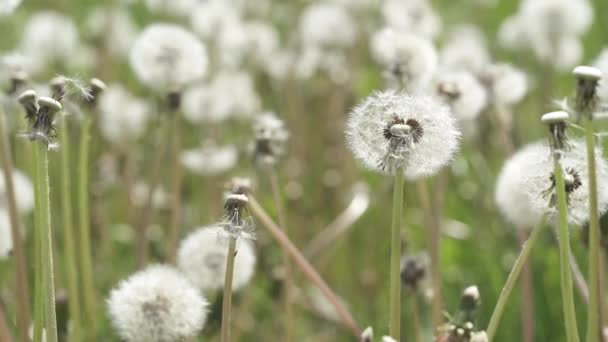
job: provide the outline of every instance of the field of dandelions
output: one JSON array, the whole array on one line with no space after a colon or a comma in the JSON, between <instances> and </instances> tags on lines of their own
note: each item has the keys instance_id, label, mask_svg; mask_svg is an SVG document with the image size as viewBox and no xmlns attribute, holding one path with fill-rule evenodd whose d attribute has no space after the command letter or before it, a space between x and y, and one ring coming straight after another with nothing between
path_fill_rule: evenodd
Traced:
<instances>
[{"instance_id":1,"label":"field of dandelions","mask_svg":"<svg viewBox=\"0 0 608 342\"><path fill-rule=\"evenodd\" d=\"M608 109L608 2L604 0L56 0L0 0L0 338L0 342L119 341L131 342L256 341L465 342L608 341Z\"/></svg>"}]
</instances>

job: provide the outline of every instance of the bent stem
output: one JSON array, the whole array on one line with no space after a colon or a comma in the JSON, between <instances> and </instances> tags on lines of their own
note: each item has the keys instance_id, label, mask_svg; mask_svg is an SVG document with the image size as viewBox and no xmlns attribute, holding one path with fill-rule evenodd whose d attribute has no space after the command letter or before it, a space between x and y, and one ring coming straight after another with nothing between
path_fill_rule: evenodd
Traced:
<instances>
[{"instance_id":1,"label":"bent stem","mask_svg":"<svg viewBox=\"0 0 608 342\"><path fill-rule=\"evenodd\" d=\"M356 340L361 336L361 331L357 324L352 316L339 300L337 296L309 262L289 239L280 227L275 223L252 195L247 196L249 200L248 207L255 218L261 221L262 225L267 228L270 233L277 241L283 250L293 261L310 281L318 287L321 292L334 308L337 314L344 325L350 329Z\"/></svg>"},{"instance_id":2,"label":"bent stem","mask_svg":"<svg viewBox=\"0 0 608 342\"><path fill-rule=\"evenodd\" d=\"M181 197L182 175L182 166L180 158L181 148L181 117L179 111L173 113L172 151L173 157L172 188L173 190L171 206L171 212L170 235L168 259L169 263L175 263L177 251L177 247L179 236L179 230L181 210Z\"/></svg>"},{"instance_id":3,"label":"bent stem","mask_svg":"<svg viewBox=\"0 0 608 342\"><path fill-rule=\"evenodd\" d=\"M25 249L23 242L20 218L16 203L13 179L13 162L11 153L10 144L6 128L3 108L0 105L0 154L3 170L6 198L8 206L12 240L14 254L16 287L17 296L18 322L19 337L22 342L28 342L29 312L29 300L28 295L29 291L27 278Z\"/></svg>"},{"instance_id":4,"label":"bent stem","mask_svg":"<svg viewBox=\"0 0 608 342\"><path fill-rule=\"evenodd\" d=\"M585 135L587 154L587 158L589 189L589 206L590 210L589 223L589 261L588 270L589 292L588 319L587 342L598 342L601 332L600 311L601 303L599 278L600 272L600 233L598 212L597 189L596 161L595 158L595 140L592 120L587 118L585 121Z\"/></svg>"},{"instance_id":5,"label":"bent stem","mask_svg":"<svg viewBox=\"0 0 608 342\"><path fill-rule=\"evenodd\" d=\"M495 335L501 318L506 306L507 302L512 291L517 282L519 276L529 257L531 250L536 243L544 226L544 222L540 222L532 231L528 239L524 244L513 266L505 284L502 290L492 315L487 329L488 341L492 341Z\"/></svg>"},{"instance_id":6,"label":"bent stem","mask_svg":"<svg viewBox=\"0 0 608 342\"><path fill-rule=\"evenodd\" d=\"M292 271L289 257L283 253L284 282L283 297L285 312L285 338L284 342L289 342L292 340L293 332L293 323L294 313L293 307L291 304L291 290L293 286L293 282ZM284 209L282 203L282 197L280 191L278 177L275 169L269 170L269 177L278 218L279 224L284 230L286 236L289 236Z\"/></svg>"},{"instance_id":7,"label":"bent stem","mask_svg":"<svg viewBox=\"0 0 608 342\"><path fill-rule=\"evenodd\" d=\"M71 185L72 180L70 170L71 166L70 161L70 143L67 117L63 116L63 125L60 131L61 146L62 188L62 207L64 235L65 263L67 278L68 301L71 325L70 335L70 340L77 342L82 341L80 319L81 319L78 283L78 276L76 263L76 259L72 212Z\"/></svg>"},{"instance_id":8,"label":"bent stem","mask_svg":"<svg viewBox=\"0 0 608 342\"><path fill-rule=\"evenodd\" d=\"M227 255L225 277L224 285L222 313L221 334L221 341L226 342L230 341L230 323L231 313L232 291L233 276L234 270L234 265L236 254L236 239L233 237L229 237L228 251Z\"/></svg>"},{"instance_id":9,"label":"bent stem","mask_svg":"<svg viewBox=\"0 0 608 342\"><path fill-rule=\"evenodd\" d=\"M93 280L91 248L89 220L90 220L89 205L89 186L88 173L89 151L90 137L91 113L85 113L82 123L80 140L78 189L79 199L79 214L80 262L80 268L81 280L83 284L84 311L88 327L87 329L89 338L94 338L96 330L96 307Z\"/></svg>"},{"instance_id":10,"label":"bent stem","mask_svg":"<svg viewBox=\"0 0 608 342\"><path fill-rule=\"evenodd\" d=\"M560 250L560 263L561 285L563 308L565 323L566 334L568 342L579 342L579 336L575 313L575 307L573 295L573 286L570 267L570 247L567 212L567 206L563 170L559 158L558 152L555 152L553 157L554 159L554 170L555 186L557 195L558 215L559 246Z\"/></svg>"},{"instance_id":11,"label":"bent stem","mask_svg":"<svg viewBox=\"0 0 608 342\"><path fill-rule=\"evenodd\" d=\"M393 198L391 238L391 252L390 275L390 322L389 329L391 337L398 341L400 340L401 294L400 266L401 252L401 238L400 233L403 202L404 183L405 179L403 171L397 168L395 176Z\"/></svg>"},{"instance_id":12,"label":"bent stem","mask_svg":"<svg viewBox=\"0 0 608 342\"><path fill-rule=\"evenodd\" d=\"M57 324L55 306L55 295L53 267L52 242L51 220L49 190L48 165L48 153L46 144L39 142L35 142L38 153L38 186L36 196L40 205L39 231L41 236L42 282L43 284L46 337L48 342L58 342L58 337Z\"/></svg>"}]
</instances>

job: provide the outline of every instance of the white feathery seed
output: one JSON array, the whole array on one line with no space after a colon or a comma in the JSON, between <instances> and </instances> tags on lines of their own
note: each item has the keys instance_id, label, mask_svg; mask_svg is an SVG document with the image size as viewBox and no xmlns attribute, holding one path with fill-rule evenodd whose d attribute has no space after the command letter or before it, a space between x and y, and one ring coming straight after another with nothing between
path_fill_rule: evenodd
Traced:
<instances>
[{"instance_id":1,"label":"white feathery seed","mask_svg":"<svg viewBox=\"0 0 608 342\"><path fill-rule=\"evenodd\" d=\"M381 10L385 20L388 25L398 31L408 33L425 37L429 39L435 38L441 32L441 22L439 17L432 8L428 0L410 0L406 1L400 0L384 0Z\"/></svg>"},{"instance_id":2,"label":"white feathery seed","mask_svg":"<svg viewBox=\"0 0 608 342\"><path fill-rule=\"evenodd\" d=\"M475 77L474 75L466 71L442 72L437 76L435 90L438 96L449 105L454 115L461 120L472 120L476 118L487 104L487 97L485 89Z\"/></svg>"},{"instance_id":3,"label":"white feathery seed","mask_svg":"<svg viewBox=\"0 0 608 342\"><path fill-rule=\"evenodd\" d=\"M186 150L181 153L181 161L185 168L199 175L215 175L224 173L235 167L238 161L238 152L236 147L232 145L216 146L213 144L205 144L197 149Z\"/></svg>"},{"instance_id":4,"label":"white feathery seed","mask_svg":"<svg viewBox=\"0 0 608 342\"><path fill-rule=\"evenodd\" d=\"M370 169L385 173L392 173L400 167L408 178L413 179L432 175L451 161L458 148L461 135L457 127L455 119L447 106L428 96L414 96L390 90L371 95L351 111L346 126L346 137L348 145L357 160Z\"/></svg>"},{"instance_id":5,"label":"white feathery seed","mask_svg":"<svg viewBox=\"0 0 608 342\"><path fill-rule=\"evenodd\" d=\"M205 227L199 228L182 241L178 250L177 261L178 267L193 284L198 288L205 291L220 290L224 287L225 272L228 244L228 239L223 228L218 225L212 225ZM249 283L254 274L256 258L254 249L250 241L239 239L237 243L237 252L235 260L233 280L233 290L237 291Z\"/></svg>"},{"instance_id":6,"label":"white feathery seed","mask_svg":"<svg viewBox=\"0 0 608 342\"><path fill-rule=\"evenodd\" d=\"M299 30L300 39L304 47L313 46L323 48L345 48L349 47L354 43L357 34L355 22L345 8L337 4L328 2L318 2L310 5L303 12L300 19Z\"/></svg>"},{"instance_id":7,"label":"white feathery seed","mask_svg":"<svg viewBox=\"0 0 608 342\"><path fill-rule=\"evenodd\" d=\"M138 79L147 86L155 90L168 91L179 90L190 83L203 77L207 69L208 61L206 48L196 36L179 26L172 24L159 23L150 25L138 36L130 52L130 64Z\"/></svg>"},{"instance_id":8,"label":"white feathery seed","mask_svg":"<svg viewBox=\"0 0 608 342\"><path fill-rule=\"evenodd\" d=\"M108 141L115 144L120 145L136 140L144 134L150 111L149 105L143 100L135 97L130 93L120 84L111 84L107 88L101 95L98 103L100 131L103 137Z\"/></svg>"},{"instance_id":9,"label":"white feathery seed","mask_svg":"<svg viewBox=\"0 0 608 342\"><path fill-rule=\"evenodd\" d=\"M112 290L107 301L108 309L112 323L120 337L129 342L168 342L181 341L196 336L203 326L206 320L208 303L188 280L174 268L162 265L152 265L122 281L117 287Z\"/></svg>"},{"instance_id":10,"label":"white feathery seed","mask_svg":"<svg viewBox=\"0 0 608 342\"><path fill-rule=\"evenodd\" d=\"M370 42L371 53L375 60L382 66L387 77L398 86L404 84L409 91L418 91L428 84L432 78L438 63L438 55L431 41L421 37L407 33L397 32L389 28L384 28L373 35Z\"/></svg>"},{"instance_id":11,"label":"white feathery seed","mask_svg":"<svg viewBox=\"0 0 608 342\"><path fill-rule=\"evenodd\" d=\"M16 205L18 210L21 214L26 214L34 210L34 194L33 185L29 178L22 172L15 169L12 176L13 180L13 186L15 194ZM0 169L0 210L8 210L5 179L3 174L4 170Z\"/></svg>"}]
</instances>

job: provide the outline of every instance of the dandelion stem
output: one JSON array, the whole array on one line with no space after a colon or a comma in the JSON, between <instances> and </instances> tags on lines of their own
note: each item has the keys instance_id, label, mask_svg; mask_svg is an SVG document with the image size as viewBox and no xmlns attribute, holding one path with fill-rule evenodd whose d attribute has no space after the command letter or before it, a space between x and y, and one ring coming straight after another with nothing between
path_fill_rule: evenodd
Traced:
<instances>
[{"instance_id":1,"label":"dandelion stem","mask_svg":"<svg viewBox=\"0 0 608 342\"><path fill-rule=\"evenodd\" d=\"M419 308L417 295L414 291L411 295L411 302L412 316L415 332L416 339L414 340L417 342L422 342L424 341L422 329L422 325L420 317L420 310Z\"/></svg>"},{"instance_id":2,"label":"dandelion stem","mask_svg":"<svg viewBox=\"0 0 608 342\"><path fill-rule=\"evenodd\" d=\"M168 125L166 121L160 123L158 135L159 140L156 148L149 181L148 186L148 191L146 201L144 205L139 223L136 229L137 238L136 239L137 264L140 269L146 265L148 257L147 231L153 212L153 198L161 179L162 163L167 143L168 135Z\"/></svg>"},{"instance_id":3,"label":"dandelion stem","mask_svg":"<svg viewBox=\"0 0 608 342\"><path fill-rule=\"evenodd\" d=\"M89 157L90 133L91 118L90 113L85 113L81 126L80 138L79 163L78 193L79 197L79 235L81 278L83 286L84 311L87 324L87 330L89 338L94 338L96 331L96 313L95 292L93 282L92 260L90 234L89 189L88 169Z\"/></svg>"},{"instance_id":4,"label":"dandelion stem","mask_svg":"<svg viewBox=\"0 0 608 342\"><path fill-rule=\"evenodd\" d=\"M567 206L563 170L559 158L558 152L554 152L554 174L556 187L558 211L558 220L560 259L561 286L563 307L567 340L569 342L578 342L579 338L578 329L576 321L575 308L573 294L573 286L570 267L570 247L567 212Z\"/></svg>"},{"instance_id":5,"label":"dandelion stem","mask_svg":"<svg viewBox=\"0 0 608 342\"><path fill-rule=\"evenodd\" d=\"M595 158L595 139L592 119L585 118L585 133L587 153L587 158L589 189L589 206L590 210L589 225L589 266L588 270L589 292L588 319L587 342L598 342L601 332L600 321L599 317L601 302L599 282L600 266L600 256L599 252L600 246L600 233L598 212L597 189L596 161Z\"/></svg>"},{"instance_id":6,"label":"dandelion stem","mask_svg":"<svg viewBox=\"0 0 608 342\"><path fill-rule=\"evenodd\" d=\"M12 156L10 150L10 143L5 124L5 113L0 105L0 157L2 163L6 196L8 206L12 240L14 254L16 287L18 307L18 325L20 341L24 342L28 341L29 313L29 300L28 295L29 291L28 287L26 265L26 259L23 241L21 234L21 225L20 218L16 203L14 186L13 181L13 165Z\"/></svg>"},{"instance_id":7,"label":"dandelion stem","mask_svg":"<svg viewBox=\"0 0 608 342\"><path fill-rule=\"evenodd\" d=\"M7 322L6 317L2 303L0 303L0 341L11 342L13 341ZM29 341L26 334L25 341Z\"/></svg>"},{"instance_id":8,"label":"dandelion stem","mask_svg":"<svg viewBox=\"0 0 608 342\"><path fill-rule=\"evenodd\" d=\"M492 315L487 329L488 341L490 341L494 338L501 318L510 295L517 282L519 276L522 270L527 263L531 250L536 243L544 226L544 222L540 222L532 231L527 241L523 245L519 255L516 260L513 266L505 284L502 290Z\"/></svg>"},{"instance_id":9,"label":"dandelion stem","mask_svg":"<svg viewBox=\"0 0 608 342\"><path fill-rule=\"evenodd\" d=\"M285 315L285 332L284 341L289 342L292 340L293 332L293 323L294 313L293 307L291 304L291 291L293 284L292 270L289 258L284 252L283 254L284 281L283 296ZM269 171L269 176L279 224L284 230L286 236L289 236L285 214L282 202L282 198L279 186L278 176L276 171L274 168Z\"/></svg>"},{"instance_id":10,"label":"dandelion stem","mask_svg":"<svg viewBox=\"0 0 608 342\"><path fill-rule=\"evenodd\" d=\"M275 223L252 195L248 195L248 207L252 213L269 231L277 241L284 252L291 257L294 262L311 282L317 286L321 292L332 305L335 309L342 322L351 330L356 340L361 336L361 331L353 318L339 300L335 293L331 289L310 263L290 240L279 226Z\"/></svg>"},{"instance_id":11,"label":"dandelion stem","mask_svg":"<svg viewBox=\"0 0 608 342\"><path fill-rule=\"evenodd\" d=\"M50 209L48 167L48 149L45 143L41 142L36 142L36 148L38 151L38 186L36 196L40 205L40 209L39 230L41 237L42 281L44 288L44 305L45 319L46 337L48 342L58 342L58 336L55 306L55 295L53 265L52 242L51 217Z\"/></svg>"},{"instance_id":12,"label":"dandelion stem","mask_svg":"<svg viewBox=\"0 0 608 342\"><path fill-rule=\"evenodd\" d=\"M73 223L73 217L71 191L71 177L70 150L69 127L67 117L63 117L63 126L60 131L61 146L62 201L63 224L64 232L65 266L68 282L67 280L68 299L70 318L71 323L70 340L76 342L82 341L80 319L81 321L80 305L78 283L78 273L76 263L75 241Z\"/></svg>"},{"instance_id":13,"label":"dandelion stem","mask_svg":"<svg viewBox=\"0 0 608 342\"><path fill-rule=\"evenodd\" d=\"M571 253L570 258L570 266L573 276L574 285L576 286L578 290L580 295L583 299L584 303L588 305L589 301L589 291L588 286L575 257Z\"/></svg>"},{"instance_id":14,"label":"dandelion stem","mask_svg":"<svg viewBox=\"0 0 608 342\"><path fill-rule=\"evenodd\" d=\"M35 198L35 214L34 212L35 222L34 236L35 274L34 301L34 322L33 341L41 341L44 324L44 302L43 298L44 294L43 288L42 259L42 243L41 218L41 204L37 195L40 191L39 171L39 157L38 148L34 146L32 155L33 159L33 167Z\"/></svg>"},{"instance_id":15,"label":"dandelion stem","mask_svg":"<svg viewBox=\"0 0 608 342\"><path fill-rule=\"evenodd\" d=\"M232 288L234 268L234 264L237 251L236 250L236 239L233 237L229 237L228 251L227 255L225 277L224 285L222 313L221 334L221 342L230 342L230 326L232 294Z\"/></svg>"},{"instance_id":16,"label":"dandelion stem","mask_svg":"<svg viewBox=\"0 0 608 342\"><path fill-rule=\"evenodd\" d=\"M180 160L181 148L181 128L180 113L177 111L173 113L172 152L173 157L172 188L171 214L170 231L169 251L168 256L168 262L175 263L177 251L177 246L179 237L179 233L181 209L181 196L182 174L182 165Z\"/></svg>"},{"instance_id":17,"label":"dandelion stem","mask_svg":"<svg viewBox=\"0 0 608 342\"><path fill-rule=\"evenodd\" d=\"M393 199L391 239L391 252L390 275L390 323L389 328L391 337L398 341L400 340L401 294L400 266L401 252L401 222L403 202L404 183L405 182L403 170L397 169L395 176Z\"/></svg>"}]
</instances>

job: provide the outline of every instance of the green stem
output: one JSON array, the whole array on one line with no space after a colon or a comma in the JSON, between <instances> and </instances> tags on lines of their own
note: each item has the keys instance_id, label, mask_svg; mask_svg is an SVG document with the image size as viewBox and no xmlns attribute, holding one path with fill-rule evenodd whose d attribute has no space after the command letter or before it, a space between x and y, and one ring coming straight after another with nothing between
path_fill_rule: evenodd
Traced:
<instances>
[{"instance_id":1,"label":"green stem","mask_svg":"<svg viewBox=\"0 0 608 342\"><path fill-rule=\"evenodd\" d=\"M415 342L422 342L424 341L422 325L420 317L420 312L417 295L414 291L411 294L411 300L412 316L415 332Z\"/></svg>"},{"instance_id":2,"label":"green stem","mask_svg":"<svg viewBox=\"0 0 608 342\"><path fill-rule=\"evenodd\" d=\"M72 180L71 175L69 130L67 117L63 117L63 125L60 131L61 146L62 176L62 205L64 236L65 265L67 276L68 301L71 325L70 337L70 341L77 342L82 341L81 332L81 319L78 283L78 276L76 262L75 246L73 222L73 217L71 191L71 184Z\"/></svg>"},{"instance_id":3,"label":"green stem","mask_svg":"<svg viewBox=\"0 0 608 342\"><path fill-rule=\"evenodd\" d=\"M557 151L554 155L554 175L556 187L558 211L558 223L559 237L560 259L561 287L566 334L568 342L579 342L579 335L576 321L576 317L573 293L573 286L570 267L570 248L567 205L564 178L563 171Z\"/></svg>"},{"instance_id":4,"label":"green stem","mask_svg":"<svg viewBox=\"0 0 608 342\"><path fill-rule=\"evenodd\" d=\"M585 119L585 133L587 152L587 157L589 189L589 206L590 210L589 225L589 267L588 271L589 293L590 298L588 308L588 319L587 342L598 342L601 332L599 315L601 302L599 283L599 279L600 269L599 264L600 258L599 254L600 242L600 233L598 212L597 191L597 182L595 152L595 141L593 123L591 119Z\"/></svg>"},{"instance_id":5,"label":"green stem","mask_svg":"<svg viewBox=\"0 0 608 342\"><path fill-rule=\"evenodd\" d=\"M401 294L400 266L401 252L401 236L400 236L404 186L404 174L402 169L397 169L395 176L393 200L391 239L391 253L390 276L390 323L389 328L391 337L398 341L400 340Z\"/></svg>"},{"instance_id":6,"label":"green stem","mask_svg":"<svg viewBox=\"0 0 608 342\"><path fill-rule=\"evenodd\" d=\"M39 156L38 149L34 143L32 156L33 158L33 174L35 194L35 210L34 217L35 221L34 238L35 277L34 286L34 324L33 341L41 341L44 322L43 282L42 265L42 243L41 218L41 205L37 194L40 193L39 168Z\"/></svg>"},{"instance_id":7,"label":"green stem","mask_svg":"<svg viewBox=\"0 0 608 342\"><path fill-rule=\"evenodd\" d=\"M36 146L38 150L38 179L39 179L37 196L40 207L40 217L39 221L40 225L41 241L42 274L43 276L42 282L44 287L44 304L46 336L48 342L58 342L58 336L55 303L55 295L53 265L52 242L51 218L49 192L48 163L48 153L46 144L37 141Z\"/></svg>"},{"instance_id":8,"label":"green stem","mask_svg":"<svg viewBox=\"0 0 608 342\"><path fill-rule=\"evenodd\" d=\"M182 166L180 158L181 150L181 117L179 111L173 112L172 152L173 156L172 175L172 192L171 211L170 232L168 261L175 264L179 235L181 208L181 197L182 175Z\"/></svg>"},{"instance_id":9,"label":"green stem","mask_svg":"<svg viewBox=\"0 0 608 342\"><path fill-rule=\"evenodd\" d=\"M532 231L528 239L522 247L521 251L514 264L500 295L492 315L487 329L488 341L492 341L496 333L500 320L505 309L507 302L512 291L517 282L519 276L530 255L531 250L536 243L544 226L544 222L540 222Z\"/></svg>"},{"instance_id":10,"label":"green stem","mask_svg":"<svg viewBox=\"0 0 608 342\"><path fill-rule=\"evenodd\" d=\"M85 113L81 126L79 150L79 164L78 168L79 172L78 184L79 206L79 226L80 268L81 279L83 286L84 311L87 324L88 337L94 339L96 328L95 292L94 291L92 265L90 234L89 219L90 221L89 206L89 194L88 171L91 117L90 119L90 113Z\"/></svg>"},{"instance_id":11,"label":"green stem","mask_svg":"<svg viewBox=\"0 0 608 342\"><path fill-rule=\"evenodd\" d=\"M221 329L221 341L226 342L230 341L230 325L231 313L232 291L232 287L234 268L234 263L236 255L236 239L230 236L229 240L226 264L225 278L223 296L222 318Z\"/></svg>"},{"instance_id":12,"label":"green stem","mask_svg":"<svg viewBox=\"0 0 608 342\"><path fill-rule=\"evenodd\" d=\"M26 260L25 251L22 236L20 217L16 203L13 179L13 163L8 135L6 130L4 110L0 105L0 156L2 162L6 197L6 201L8 205L12 239L14 254L17 300L19 337L22 342L28 342L29 314L29 301L28 294L29 290L27 281Z\"/></svg>"}]
</instances>

